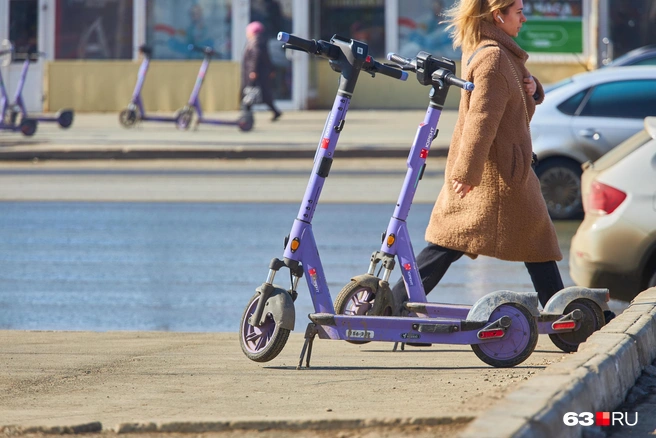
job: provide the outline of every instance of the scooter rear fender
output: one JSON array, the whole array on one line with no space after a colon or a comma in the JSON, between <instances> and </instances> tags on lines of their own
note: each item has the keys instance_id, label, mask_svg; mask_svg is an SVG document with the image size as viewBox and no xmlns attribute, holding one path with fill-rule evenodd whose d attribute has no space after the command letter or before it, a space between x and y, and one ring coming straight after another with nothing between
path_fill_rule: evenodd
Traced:
<instances>
[{"instance_id":1,"label":"scooter rear fender","mask_svg":"<svg viewBox=\"0 0 656 438\"><path fill-rule=\"evenodd\" d=\"M520 304L527 308L532 315L536 318L540 316L538 308L538 296L537 292L518 292L503 290L493 292L482 297L473 305L466 318L469 321L488 321L490 316L494 310L502 304L513 303Z\"/></svg>"},{"instance_id":2,"label":"scooter rear fender","mask_svg":"<svg viewBox=\"0 0 656 438\"><path fill-rule=\"evenodd\" d=\"M602 311L610 309L606 300L609 290L600 288L596 289L572 286L561 290L551 297L544 307L544 312L547 313L563 314L567 305L571 302L577 299L588 299L596 303L600 307Z\"/></svg>"}]
</instances>

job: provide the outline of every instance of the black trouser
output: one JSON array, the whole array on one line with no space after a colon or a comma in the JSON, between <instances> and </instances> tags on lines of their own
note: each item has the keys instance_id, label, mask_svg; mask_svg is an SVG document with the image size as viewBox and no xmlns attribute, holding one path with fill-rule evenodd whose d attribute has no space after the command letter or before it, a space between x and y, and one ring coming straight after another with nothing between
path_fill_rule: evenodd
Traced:
<instances>
[{"instance_id":1,"label":"black trouser","mask_svg":"<svg viewBox=\"0 0 656 438\"><path fill-rule=\"evenodd\" d=\"M417 256L417 264L424 289L427 295L438 284L452 263L461 258L464 253L460 251L446 248L441 246L429 243ZM553 295L564 287L559 270L555 261L533 263L525 262L540 303L544 306ZM393 287L395 295L405 293L405 286L402 278Z\"/></svg>"}]
</instances>

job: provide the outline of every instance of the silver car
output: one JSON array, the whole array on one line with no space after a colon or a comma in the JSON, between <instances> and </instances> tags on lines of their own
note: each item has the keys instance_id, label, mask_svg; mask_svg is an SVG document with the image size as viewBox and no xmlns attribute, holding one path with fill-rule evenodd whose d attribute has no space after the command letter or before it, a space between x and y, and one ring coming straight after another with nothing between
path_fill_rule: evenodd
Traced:
<instances>
[{"instance_id":1,"label":"silver car","mask_svg":"<svg viewBox=\"0 0 656 438\"><path fill-rule=\"evenodd\" d=\"M656 115L656 67L652 66L634 67L612 67L575 75L571 78L547 88L545 100L538 107L531 123L533 148L539 159L536 171L549 212L553 219L579 219L583 212L581 197L581 165L590 161L594 161L626 139L642 129L644 117Z\"/></svg>"}]
</instances>

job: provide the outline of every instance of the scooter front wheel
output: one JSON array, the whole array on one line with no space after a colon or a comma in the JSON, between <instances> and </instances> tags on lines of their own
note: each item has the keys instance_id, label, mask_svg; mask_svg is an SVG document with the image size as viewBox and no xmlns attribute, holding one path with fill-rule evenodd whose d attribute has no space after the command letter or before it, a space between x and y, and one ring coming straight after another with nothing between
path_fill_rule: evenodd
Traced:
<instances>
[{"instance_id":1,"label":"scooter front wheel","mask_svg":"<svg viewBox=\"0 0 656 438\"><path fill-rule=\"evenodd\" d=\"M376 296L375 292L371 288L353 280L342 289L337 296L334 305L336 314L347 315L372 315L371 311L374 307L374 303ZM390 316L394 313L391 307L387 307L382 310L381 314L376 316ZM356 341L348 340L346 341L355 344L365 344L371 341Z\"/></svg>"},{"instance_id":2,"label":"scooter front wheel","mask_svg":"<svg viewBox=\"0 0 656 438\"><path fill-rule=\"evenodd\" d=\"M484 362L494 367L501 368L513 367L525 361L534 351L538 338L538 329L536 320L526 307L517 303L507 303L499 306L491 314L489 320L491 322L507 316L511 319L511 323L503 337L498 340L479 344L472 344L471 347L475 354Z\"/></svg>"},{"instance_id":3,"label":"scooter front wheel","mask_svg":"<svg viewBox=\"0 0 656 438\"><path fill-rule=\"evenodd\" d=\"M190 107L185 107L177 111L176 122L176 127L181 130L188 130L192 123L194 116L194 112L195 114L194 108Z\"/></svg>"},{"instance_id":4,"label":"scooter front wheel","mask_svg":"<svg viewBox=\"0 0 656 438\"><path fill-rule=\"evenodd\" d=\"M241 131L246 132L250 131L253 127L254 123L254 119L252 115L253 114L248 113L250 114L240 116L240 117L237 122L237 126Z\"/></svg>"},{"instance_id":5,"label":"scooter front wheel","mask_svg":"<svg viewBox=\"0 0 656 438\"><path fill-rule=\"evenodd\" d=\"M137 114L135 110L129 109L124 109L119 115L119 121L123 127L127 128L131 128L136 124L137 120ZM72 123L72 117L71 120Z\"/></svg>"},{"instance_id":6,"label":"scooter front wheel","mask_svg":"<svg viewBox=\"0 0 656 438\"><path fill-rule=\"evenodd\" d=\"M580 344L586 341L590 335L604 326L605 321L603 313L600 307L594 302L588 299L580 298L569 303L564 310L565 315L577 309L581 310L583 317L579 322L578 327L575 331L564 333L559 333L549 334L550 339L558 348L567 353L576 352Z\"/></svg>"},{"instance_id":7,"label":"scooter front wheel","mask_svg":"<svg viewBox=\"0 0 656 438\"><path fill-rule=\"evenodd\" d=\"M23 119L20 123L20 130L23 135L28 136L33 136L37 129L37 121L33 119Z\"/></svg>"},{"instance_id":8,"label":"scooter front wheel","mask_svg":"<svg viewBox=\"0 0 656 438\"><path fill-rule=\"evenodd\" d=\"M261 295L257 292L251 299L248 304L241 319L239 337L242 350L247 357L252 360L258 362L266 362L275 358L283 349L289 337L290 330L283 328L274 321L271 314L267 314L264 323L258 327L252 326L249 322L250 317L254 314Z\"/></svg>"}]
</instances>

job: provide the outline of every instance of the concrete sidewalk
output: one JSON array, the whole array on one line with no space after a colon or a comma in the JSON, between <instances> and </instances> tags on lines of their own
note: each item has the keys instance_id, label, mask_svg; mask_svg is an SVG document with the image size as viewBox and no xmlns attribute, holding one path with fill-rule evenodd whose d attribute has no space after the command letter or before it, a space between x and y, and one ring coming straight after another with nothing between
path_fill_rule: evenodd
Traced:
<instances>
[{"instance_id":1,"label":"concrete sidewalk","mask_svg":"<svg viewBox=\"0 0 656 438\"><path fill-rule=\"evenodd\" d=\"M144 122L131 129L123 128L119 123L117 113L95 114L77 114L71 127L65 131L55 123L40 122L35 136L25 137L19 133L0 131L0 160L97 159L197 159L222 158L312 158L317 149L329 110L311 111L288 111L275 123L271 122L269 112L256 112L254 130L242 133L236 126L218 126L202 124L196 130L179 131L173 123ZM346 122L337 147L336 157L407 157L418 126L424 119L425 111L374 111L352 110L347 114ZM432 156L444 156L449 145L457 117L457 111L443 111L438 126L440 133L433 143ZM217 114L209 114L205 117L236 120L239 115L236 111Z\"/></svg>"},{"instance_id":2,"label":"concrete sidewalk","mask_svg":"<svg viewBox=\"0 0 656 438\"><path fill-rule=\"evenodd\" d=\"M627 310L583 344L579 352L567 355L554 348L547 336L541 336L535 353L524 363L512 369L493 369L479 361L468 346L439 345L429 348L410 348L393 354L390 343L355 345L337 341L316 340L310 369L295 370L303 339L300 321L282 353L271 362L261 364L248 361L241 352L236 334L154 333L109 332L105 333L0 331L0 435L71 433L107 433L174 434L212 432L223 438L272 431L262 437L305 436L370 436L551 437L579 437L590 432L603 433L600 429L564 425L564 413L610 411L620 405L642 371L656 358L656 287L641 293ZM655 418L642 418L642 426L656 428Z\"/></svg>"}]
</instances>

